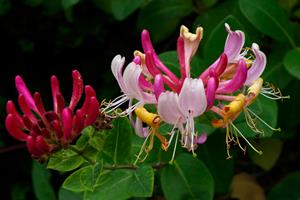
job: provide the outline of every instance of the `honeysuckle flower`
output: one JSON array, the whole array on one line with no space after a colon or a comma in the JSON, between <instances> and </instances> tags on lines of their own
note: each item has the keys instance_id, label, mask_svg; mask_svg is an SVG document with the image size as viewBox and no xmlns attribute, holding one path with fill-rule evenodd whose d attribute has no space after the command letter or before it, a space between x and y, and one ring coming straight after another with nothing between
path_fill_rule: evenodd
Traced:
<instances>
[{"instance_id":1,"label":"honeysuckle flower","mask_svg":"<svg viewBox=\"0 0 300 200\"><path fill-rule=\"evenodd\" d=\"M62 95L60 91L59 83L55 75L51 77L51 83L53 102L53 110L46 111L43 104L40 94L37 92L32 96L21 76L16 76L15 81L16 87L19 93L18 102L23 115L20 115L12 101L8 101L6 106L7 112L7 116L5 122L6 127L11 136L20 141L25 141L29 151L33 157L42 161L50 154L54 151L70 144L74 139L78 137L82 130L86 127L94 123L99 114L99 104L97 100L95 92L92 87L88 85L84 87L81 75L78 71L74 70L72 73L73 81L73 90L70 102L68 106L65 105L64 97ZM85 98L82 107L79 109L75 109L82 96L83 90L85 90Z\"/></svg>"},{"instance_id":2,"label":"honeysuckle flower","mask_svg":"<svg viewBox=\"0 0 300 200\"><path fill-rule=\"evenodd\" d=\"M141 62L137 58L127 66L123 73L123 67L125 62L125 58L117 54L112 61L111 65L111 69L120 87L123 94L115 99L111 102L109 102L107 106L103 111L109 113L113 111L125 102L129 101L129 107L123 112L117 115L120 116L126 116L132 113L132 111L140 105L157 103L154 94L144 91L142 85L147 85L146 81L142 72L143 70L140 64L135 64ZM139 102L133 104L134 98Z\"/></svg>"},{"instance_id":3,"label":"honeysuckle flower","mask_svg":"<svg viewBox=\"0 0 300 200\"><path fill-rule=\"evenodd\" d=\"M160 117L167 123L174 125L173 130L171 132L171 138L169 142L170 143L175 133L175 129L178 129L182 135L181 141L183 146L194 153L196 147L198 137L195 131L194 126L194 118L199 116L206 110L207 104L204 87L201 79L186 78L179 94L173 92L167 91L161 93L158 99L158 106L157 110Z\"/></svg>"}]
</instances>

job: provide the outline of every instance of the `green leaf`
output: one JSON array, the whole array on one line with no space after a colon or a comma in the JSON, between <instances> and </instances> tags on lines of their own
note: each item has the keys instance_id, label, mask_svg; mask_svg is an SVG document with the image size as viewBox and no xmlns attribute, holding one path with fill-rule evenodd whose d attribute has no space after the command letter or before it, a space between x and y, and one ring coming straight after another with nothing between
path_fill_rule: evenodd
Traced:
<instances>
[{"instance_id":1,"label":"green leaf","mask_svg":"<svg viewBox=\"0 0 300 200\"><path fill-rule=\"evenodd\" d=\"M161 179L161 183L164 194L166 199L174 200L191 199L198 199L209 200L213 199L214 191L214 183L213 178L209 171L203 162L195 158L188 154L180 154L176 159L173 164L166 167L162 170Z\"/></svg>"},{"instance_id":2,"label":"green leaf","mask_svg":"<svg viewBox=\"0 0 300 200\"><path fill-rule=\"evenodd\" d=\"M102 164L97 164L93 166L87 166L80 169L71 174L64 182L63 184L63 188L75 192L90 191L92 192L97 185L98 180L100 179L102 168Z\"/></svg>"},{"instance_id":3,"label":"green leaf","mask_svg":"<svg viewBox=\"0 0 300 200\"><path fill-rule=\"evenodd\" d=\"M193 10L193 0L187 0L184 1L180 0L153 0L148 4L144 7L142 9L138 17L138 26L141 30L145 28L149 30L152 38L154 42L162 41L164 39L176 30L179 34L179 28L178 26L181 19L186 16L190 14Z\"/></svg>"},{"instance_id":4,"label":"green leaf","mask_svg":"<svg viewBox=\"0 0 300 200\"><path fill-rule=\"evenodd\" d=\"M112 160L114 164L127 162L126 161L130 158L131 142L131 138L133 133L130 122L127 118L119 118L114 120L112 124L113 126L105 142L103 152L107 154Z\"/></svg>"},{"instance_id":5,"label":"green leaf","mask_svg":"<svg viewBox=\"0 0 300 200\"><path fill-rule=\"evenodd\" d=\"M134 170L132 174L132 178L129 185L128 186L128 193L134 197L151 197L152 195L154 184L154 172L151 166L144 165L135 170Z\"/></svg>"},{"instance_id":6,"label":"green leaf","mask_svg":"<svg viewBox=\"0 0 300 200\"><path fill-rule=\"evenodd\" d=\"M284 58L284 60L283 62L286 69L290 74L298 79L300 79L300 48L296 48L288 52Z\"/></svg>"},{"instance_id":7,"label":"green leaf","mask_svg":"<svg viewBox=\"0 0 300 200\"><path fill-rule=\"evenodd\" d=\"M111 0L111 6L112 12L114 16L117 20L123 20L127 17L137 9L138 9L141 4L142 4L144 0Z\"/></svg>"},{"instance_id":8,"label":"green leaf","mask_svg":"<svg viewBox=\"0 0 300 200\"><path fill-rule=\"evenodd\" d=\"M94 133L92 137L90 138L89 143L90 145L99 151L99 152L103 150L105 144L106 136L110 133L106 130L101 130L103 131L98 131Z\"/></svg>"},{"instance_id":9,"label":"green leaf","mask_svg":"<svg viewBox=\"0 0 300 200\"><path fill-rule=\"evenodd\" d=\"M80 0L62 0L62 5L65 10L72 8L74 6L80 2Z\"/></svg>"},{"instance_id":10,"label":"green leaf","mask_svg":"<svg viewBox=\"0 0 300 200\"><path fill-rule=\"evenodd\" d=\"M272 51L268 56L268 60L267 65L262 76L264 80L272 84L281 89L284 89L292 79L293 77L288 73L283 64L284 57L286 53L286 51L290 48L285 47L281 42L271 46Z\"/></svg>"},{"instance_id":11,"label":"green leaf","mask_svg":"<svg viewBox=\"0 0 300 200\"><path fill-rule=\"evenodd\" d=\"M277 3L276 1L272 0L250 0L252 1L246 0L239 0L239 4L241 11L245 16L258 30L271 37L277 40L284 42L289 42L293 46L295 46L292 32L291 27L288 20L288 16L284 12Z\"/></svg>"},{"instance_id":12,"label":"green leaf","mask_svg":"<svg viewBox=\"0 0 300 200\"><path fill-rule=\"evenodd\" d=\"M83 200L83 195L82 193L78 193L67 190L61 187L59 190L59 195L58 193L59 198L57 199L62 200Z\"/></svg>"},{"instance_id":13,"label":"green leaf","mask_svg":"<svg viewBox=\"0 0 300 200\"><path fill-rule=\"evenodd\" d=\"M63 149L57 152L52 155L51 156L48 163L47 168L52 169L54 169L60 171L70 171L75 169L79 167L84 161L82 157L73 151L69 149Z\"/></svg>"},{"instance_id":14,"label":"green leaf","mask_svg":"<svg viewBox=\"0 0 300 200\"><path fill-rule=\"evenodd\" d=\"M227 32L224 25L226 23L230 24L230 25L233 31L234 30L238 29L243 30L243 29L240 24L234 16L230 15L223 20L211 31L205 44L204 51L204 55L206 63L207 64L212 64L221 54L224 51L224 47L227 35Z\"/></svg>"},{"instance_id":15,"label":"green leaf","mask_svg":"<svg viewBox=\"0 0 300 200\"><path fill-rule=\"evenodd\" d=\"M295 172L291 173L286 177L284 178L274 187L273 187L268 195L268 200L275 200L294 199L299 199L300 193L300 189L299 191L300 185L300 171Z\"/></svg>"},{"instance_id":16,"label":"green leaf","mask_svg":"<svg viewBox=\"0 0 300 200\"><path fill-rule=\"evenodd\" d=\"M49 171L45 168L45 166L35 161L33 161L32 170L32 177L33 187L35 195L38 200L54 200L56 199L54 191L49 180L50 179L50 175Z\"/></svg>"},{"instance_id":17,"label":"green leaf","mask_svg":"<svg viewBox=\"0 0 300 200\"><path fill-rule=\"evenodd\" d=\"M7 13L11 7L11 4L9 0L0 0L0 15L3 15Z\"/></svg>"},{"instance_id":18,"label":"green leaf","mask_svg":"<svg viewBox=\"0 0 300 200\"><path fill-rule=\"evenodd\" d=\"M110 173L111 178L104 184L96 188L93 192L89 192L89 191L85 192L84 197L85 200L100 200L98 199L105 200L114 200L118 199L119 200L131 198L127 191L127 186L131 183L132 175L129 170L117 170Z\"/></svg>"},{"instance_id":19,"label":"green leaf","mask_svg":"<svg viewBox=\"0 0 300 200\"><path fill-rule=\"evenodd\" d=\"M265 170L269 171L276 163L281 153L282 147L282 141L278 139L275 139L269 138L267 139L263 139L259 141L259 143L263 151L263 153L262 155L258 155L256 152L252 151L253 150L248 151L248 153L252 161L259 166Z\"/></svg>"},{"instance_id":20,"label":"green leaf","mask_svg":"<svg viewBox=\"0 0 300 200\"><path fill-rule=\"evenodd\" d=\"M216 132L208 137L207 141L202 145L198 146L197 152L198 158L204 162L204 163L209 169L213 177L215 184L215 192L219 194L227 194L229 190L230 184L231 184L234 172L234 166L233 159L228 160L226 151L227 151L225 139L225 133L221 132Z\"/></svg>"},{"instance_id":21,"label":"green leaf","mask_svg":"<svg viewBox=\"0 0 300 200\"><path fill-rule=\"evenodd\" d=\"M154 183L154 173L151 166L144 165L135 170L116 170L110 173L110 179L106 180L105 184L100 185L96 188L95 188L94 192L88 192L90 191L85 192L85 200L92 200L97 199L106 200L123 199L127 199L131 197L149 197L152 195Z\"/></svg>"}]
</instances>

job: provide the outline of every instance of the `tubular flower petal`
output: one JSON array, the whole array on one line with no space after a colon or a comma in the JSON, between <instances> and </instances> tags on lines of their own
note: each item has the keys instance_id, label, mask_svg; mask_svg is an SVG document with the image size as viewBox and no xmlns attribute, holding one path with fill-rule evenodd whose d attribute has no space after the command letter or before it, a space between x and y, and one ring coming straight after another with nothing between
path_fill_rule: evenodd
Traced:
<instances>
[{"instance_id":1,"label":"tubular flower petal","mask_svg":"<svg viewBox=\"0 0 300 200\"><path fill-rule=\"evenodd\" d=\"M239 60L239 55L242 49L245 42L245 36L243 32L238 30L236 31L231 31L230 27L226 22L225 24L225 28L228 33L228 35L225 43L224 52L227 56L229 61L231 62L232 61Z\"/></svg>"},{"instance_id":2,"label":"tubular flower petal","mask_svg":"<svg viewBox=\"0 0 300 200\"><path fill-rule=\"evenodd\" d=\"M182 113L180 108L179 107L178 96L176 93L172 92L166 91L159 96L158 102L158 106L157 110L159 115L162 119L164 121L170 124L175 124L181 122L185 122L185 118Z\"/></svg>"},{"instance_id":3,"label":"tubular flower petal","mask_svg":"<svg viewBox=\"0 0 300 200\"><path fill-rule=\"evenodd\" d=\"M201 115L206 109L207 105L207 101L206 99L205 92L202 80L198 79L186 78L184 81L182 88L179 95L178 101L182 112L185 116L189 116L190 115L194 117Z\"/></svg>"},{"instance_id":4,"label":"tubular flower petal","mask_svg":"<svg viewBox=\"0 0 300 200\"><path fill-rule=\"evenodd\" d=\"M217 93L232 93L236 91L242 87L246 80L247 74L247 67L245 62L242 58L238 63L237 71L236 72L234 76L231 80L224 84L219 86L217 90Z\"/></svg>"},{"instance_id":5,"label":"tubular flower petal","mask_svg":"<svg viewBox=\"0 0 300 200\"><path fill-rule=\"evenodd\" d=\"M186 77L190 77L190 63L191 59L197 51L198 47L203 35L203 28L201 27L197 27L196 32L195 34L191 33L188 28L182 25L180 29L180 36L178 39L178 43L181 37L183 40L184 41L179 43L183 43L183 47L184 61L180 64L184 69L185 70L181 70L185 72L184 75L182 72L182 79L184 79ZM178 53L180 52L179 50L183 48L182 47L178 47ZM177 45L180 46L181 46L181 44ZM179 58L182 56L178 56Z\"/></svg>"},{"instance_id":6,"label":"tubular flower petal","mask_svg":"<svg viewBox=\"0 0 300 200\"><path fill-rule=\"evenodd\" d=\"M253 62L249 70L248 71L247 78L245 84L245 85L249 86L256 80L260 77L264 70L266 65L266 58L265 54L261 51L260 52L259 46L255 43L253 43L252 46L252 50L255 56L255 60Z\"/></svg>"},{"instance_id":7,"label":"tubular flower petal","mask_svg":"<svg viewBox=\"0 0 300 200\"><path fill-rule=\"evenodd\" d=\"M64 99L60 92L59 84L57 78L54 76L51 77L51 86L53 98L53 110L47 111L46 110L43 104L41 96L38 92L35 92L33 99L25 84L20 76L16 76L16 85L19 92L19 96L18 100L20 109L23 113L22 118L18 113L12 101L7 101L7 115L5 124L8 131L12 136L18 140L27 142L27 148L33 157L41 161L46 160L51 153L61 148L70 144L81 132L83 128L95 122L99 113L99 105L94 90L89 86L85 86L85 100L81 108L76 112L75 108L80 100L82 92L83 83L79 72L75 70L72 74L73 76L73 89L70 106L66 107L65 108Z\"/></svg>"},{"instance_id":8,"label":"tubular flower petal","mask_svg":"<svg viewBox=\"0 0 300 200\"><path fill-rule=\"evenodd\" d=\"M163 83L163 79L161 75L160 74L156 76L155 75L154 86L154 93L157 100L158 100L159 97L161 93L165 92L164 86Z\"/></svg>"},{"instance_id":9,"label":"tubular flower petal","mask_svg":"<svg viewBox=\"0 0 300 200\"><path fill-rule=\"evenodd\" d=\"M207 103L207 108L211 108L214 104L215 97L216 91L218 87L218 83L216 79L217 78L212 77L208 79L207 87L206 91Z\"/></svg>"},{"instance_id":10,"label":"tubular flower petal","mask_svg":"<svg viewBox=\"0 0 300 200\"><path fill-rule=\"evenodd\" d=\"M80 73L76 70L75 69L72 73L73 81L73 91L71 99L69 106L70 109L73 110L74 110L76 106L80 100L81 97L83 92L83 81Z\"/></svg>"}]
</instances>

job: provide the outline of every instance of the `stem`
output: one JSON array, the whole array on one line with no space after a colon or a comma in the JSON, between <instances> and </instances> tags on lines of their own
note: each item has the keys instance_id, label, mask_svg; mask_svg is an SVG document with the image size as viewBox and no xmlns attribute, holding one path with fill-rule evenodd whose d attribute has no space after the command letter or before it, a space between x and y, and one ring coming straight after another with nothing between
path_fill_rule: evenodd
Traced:
<instances>
[{"instance_id":1,"label":"stem","mask_svg":"<svg viewBox=\"0 0 300 200\"><path fill-rule=\"evenodd\" d=\"M127 164L129 165L117 165L107 166L103 166L103 169L110 170L124 169L137 170L138 168L138 166L131 164ZM163 162L159 162L157 163L156 163L151 166L153 169L157 169L158 170L168 165L168 163Z\"/></svg>"},{"instance_id":2,"label":"stem","mask_svg":"<svg viewBox=\"0 0 300 200\"><path fill-rule=\"evenodd\" d=\"M17 150L22 148L26 147L26 144L25 144L21 143L23 144L18 144L11 146L0 148L0 154L3 153L4 153Z\"/></svg>"},{"instance_id":3,"label":"stem","mask_svg":"<svg viewBox=\"0 0 300 200\"><path fill-rule=\"evenodd\" d=\"M96 162L85 155L84 155L82 151L79 150L73 146L69 146L69 149L76 153L84 159L90 164L92 165L96 164Z\"/></svg>"}]
</instances>

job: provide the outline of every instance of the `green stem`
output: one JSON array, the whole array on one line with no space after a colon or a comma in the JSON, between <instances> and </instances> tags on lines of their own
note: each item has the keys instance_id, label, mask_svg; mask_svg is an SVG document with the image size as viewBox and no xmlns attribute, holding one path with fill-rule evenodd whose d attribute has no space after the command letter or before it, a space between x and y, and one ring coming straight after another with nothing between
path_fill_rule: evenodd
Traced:
<instances>
[{"instance_id":1,"label":"green stem","mask_svg":"<svg viewBox=\"0 0 300 200\"><path fill-rule=\"evenodd\" d=\"M90 164L92 165L96 164L96 162L85 155L84 155L82 151L79 150L73 146L69 146L69 149L76 153L84 159Z\"/></svg>"},{"instance_id":2,"label":"green stem","mask_svg":"<svg viewBox=\"0 0 300 200\"><path fill-rule=\"evenodd\" d=\"M135 170L138 169L138 166L131 164L127 165L117 165L107 166L103 166L103 169L110 170L125 169ZM154 169L158 169L158 170L168 165L168 163L160 162L158 163L156 163L151 166Z\"/></svg>"}]
</instances>

